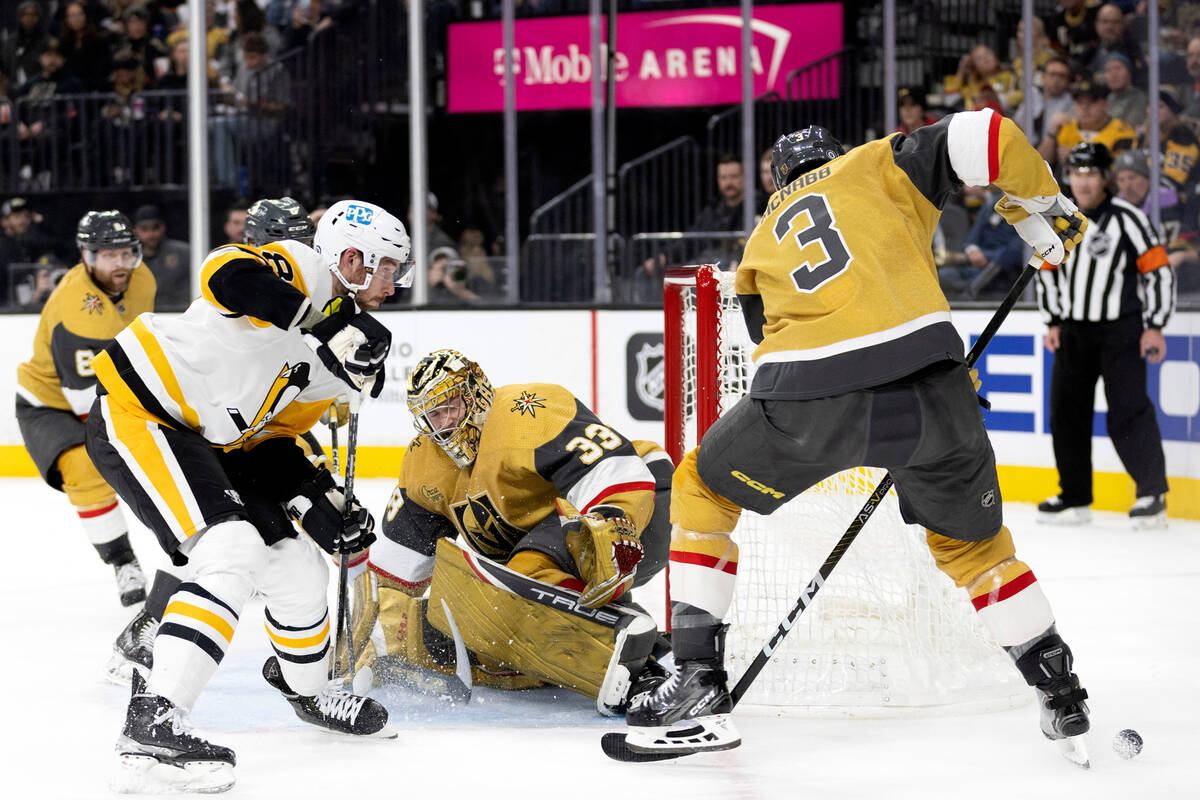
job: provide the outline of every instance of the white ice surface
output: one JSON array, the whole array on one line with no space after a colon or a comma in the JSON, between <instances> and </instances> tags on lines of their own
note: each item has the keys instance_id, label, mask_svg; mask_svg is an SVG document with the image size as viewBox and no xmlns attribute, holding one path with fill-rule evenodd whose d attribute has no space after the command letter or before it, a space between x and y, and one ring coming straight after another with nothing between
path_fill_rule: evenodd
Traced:
<instances>
[{"instance_id":1,"label":"white ice surface","mask_svg":"<svg viewBox=\"0 0 1200 800\"><path fill-rule=\"evenodd\" d=\"M1200 796L1200 650L1193 608L1200 581L1200 523L1173 522L1167 531L1132 533L1122 515L1100 513L1089 527L1068 529L1035 526L1031 507L1013 503L1006 510L1020 552L1043 583L1093 700L1092 770L1087 773L1068 764L1038 732L1033 705L1009 712L918 720L822 720L779 718L776 709L743 707L735 715L745 743L737 750L658 764L625 765L609 761L598 748L601 733L621 727L596 715L589 700L560 689L513 693L479 690L467 709L449 710L394 689L375 693L391 710L398 740L356 740L328 735L301 723L258 673L269 651L257 600L247 606L231 650L191 716L199 734L236 749L238 782L227 797L338 800L357 798L629 798L940 798L944 797L1148 800ZM131 615L116 602L112 570L97 559L64 498L32 478L0 480L0 502L6 513L7 554L0 562L0 623L4 644L0 668L0 798L108 798L114 742L122 723L127 691L102 679L112 639ZM1139 758L1123 762L1111 750L1111 738L1121 728L1136 728L1147 742ZM133 543L148 573L165 560L147 532L134 524ZM379 516L391 486L386 480L361 481L361 493Z\"/></svg>"}]
</instances>

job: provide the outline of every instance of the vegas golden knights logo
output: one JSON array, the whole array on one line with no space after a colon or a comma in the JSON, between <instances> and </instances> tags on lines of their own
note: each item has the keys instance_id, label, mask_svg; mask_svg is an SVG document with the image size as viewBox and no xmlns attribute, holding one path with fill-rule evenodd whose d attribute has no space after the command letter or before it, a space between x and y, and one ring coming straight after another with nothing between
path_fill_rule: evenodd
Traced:
<instances>
[{"instance_id":1,"label":"vegas golden knights logo","mask_svg":"<svg viewBox=\"0 0 1200 800\"><path fill-rule=\"evenodd\" d=\"M459 530L468 540L477 552L490 557L507 556L519 540L527 533L504 519L497 509L486 490L475 496L468 494L465 500L450 505L450 511Z\"/></svg>"}]
</instances>

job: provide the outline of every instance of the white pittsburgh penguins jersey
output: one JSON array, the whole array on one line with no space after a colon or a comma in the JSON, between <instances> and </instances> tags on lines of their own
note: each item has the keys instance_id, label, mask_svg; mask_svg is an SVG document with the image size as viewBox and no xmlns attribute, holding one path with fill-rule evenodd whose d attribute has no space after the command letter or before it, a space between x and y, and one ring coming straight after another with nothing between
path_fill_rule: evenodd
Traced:
<instances>
[{"instance_id":1,"label":"white pittsburgh penguins jersey","mask_svg":"<svg viewBox=\"0 0 1200 800\"><path fill-rule=\"evenodd\" d=\"M113 400L139 406L170 427L195 431L215 446L231 450L273 436L297 436L313 426L333 398L346 392L346 385L328 370L303 339L297 326L310 308L322 309L332 296L333 277L313 249L288 240L263 246L227 245L214 250L203 264L202 293L180 317L146 313L139 316L94 363L96 375Z\"/></svg>"}]
</instances>

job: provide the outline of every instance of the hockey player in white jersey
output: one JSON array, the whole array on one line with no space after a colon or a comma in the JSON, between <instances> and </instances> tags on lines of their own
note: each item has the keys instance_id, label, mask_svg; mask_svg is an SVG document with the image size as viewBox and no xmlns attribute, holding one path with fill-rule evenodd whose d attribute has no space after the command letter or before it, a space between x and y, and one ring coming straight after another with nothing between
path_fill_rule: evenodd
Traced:
<instances>
[{"instance_id":1,"label":"hockey player in white jersey","mask_svg":"<svg viewBox=\"0 0 1200 800\"><path fill-rule=\"evenodd\" d=\"M401 281L407 277L409 240L399 220L380 207L361 201L342 201L329 209L316 232L315 250L292 240L257 246L231 244L215 249L203 263L202 295L178 318L143 313L93 362L101 388L88 419L87 449L99 469L178 565L188 564L189 576L170 600L154 643L153 668L147 682L135 674L124 730L118 742L123 791L158 790L163 782L188 790L221 791L233 785L234 752L186 733L185 717L227 650L244 604L256 590L266 601L266 627L276 654L264 666L264 678L285 695L301 719L342 733L389 736L386 710L375 701L327 687L330 619L327 606L328 567L314 543L328 552L357 552L374 540L372 519L356 502L350 507L330 474L309 464L294 439L314 425L333 399L349 390L379 395L391 334L344 296L381 280ZM293 518L306 534L298 537Z\"/></svg>"}]
</instances>

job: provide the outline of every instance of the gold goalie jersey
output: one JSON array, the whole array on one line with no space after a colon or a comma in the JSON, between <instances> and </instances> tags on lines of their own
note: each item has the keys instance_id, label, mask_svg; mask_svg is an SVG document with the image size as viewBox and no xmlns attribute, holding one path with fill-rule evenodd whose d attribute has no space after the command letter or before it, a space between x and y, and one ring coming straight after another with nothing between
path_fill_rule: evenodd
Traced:
<instances>
[{"instance_id":1,"label":"gold goalie jersey","mask_svg":"<svg viewBox=\"0 0 1200 800\"><path fill-rule=\"evenodd\" d=\"M389 576L417 589L432 573L437 538L462 535L475 551L502 562L512 555L515 545L534 527L555 513L555 498L564 498L583 513L600 504L620 506L640 533L650 521L654 508L654 490L670 487L670 457L654 442L629 440L605 424L565 388L551 384L522 384L499 387L481 432L477 458L462 470L433 442L421 434L413 440L404 457L400 477L382 521L384 536L405 549L402 574ZM669 469L658 469L657 461L663 461ZM651 464L660 476L657 487Z\"/></svg>"},{"instance_id":2,"label":"gold goalie jersey","mask_svg":"<svg viewBox=\"0 0 1200 800\"><path fill-rule=\"evenodd\" d=\"M34 341L33 358L18 367L18 396L31 405L69 411L80 417L86 416L96 395L92 361L115 336L140 314L153 308L156 285L152 271L143 265L131 271L127 291L115 301L93 281L84 264L80 263L68 271L50 296L42 312Z\"/></svg>"},{"instance_id":3,"label":"gold goalie jersey","mask_svg":"<svg viewBox=\"0 0 1200 800\"><path fill-rule=\"evenodd\" d=\"M264 246L228 245L215 249L202 264L202 295L180 316L142 314L93 362L97 378L115 401L140 407L166 426L197 432L215 446L232 450L274 436L297 436L314 426L333 398L345 393L345 385L327 369L303 340L297 327L310 308L323 308L332 295L332 276L312 248L289 240ZM228 364L239 364L239 370L228 370Z\"/></svg>"},{"instance_id":4,"label":"gold goalie jersey","mask_svg":"<svg viewBox=\"0 0 1200 800\"><path fill-rule=\"evenodd\" d=\"M751 337L758 345L751 395L758 398L803 399L835 395L896 380L940 360L964 360L962 341L951 324L948 304L940 289L930 244L944 203L963 183L975 186L994 184L1008 194L1024 198L1056 195L1060 191L1047 165L1013 122L989 110L951 115L908 136L897 134L862 145L791 182L771 196L766 213L749 240L734 281Z\"/></svg>"}]
</instances>

